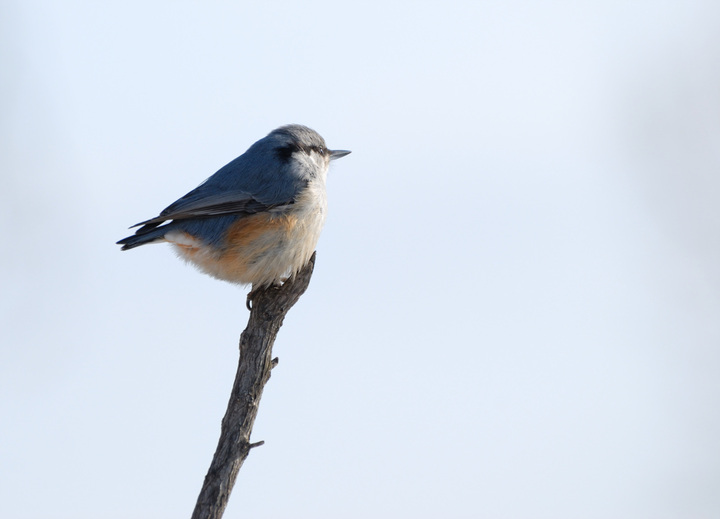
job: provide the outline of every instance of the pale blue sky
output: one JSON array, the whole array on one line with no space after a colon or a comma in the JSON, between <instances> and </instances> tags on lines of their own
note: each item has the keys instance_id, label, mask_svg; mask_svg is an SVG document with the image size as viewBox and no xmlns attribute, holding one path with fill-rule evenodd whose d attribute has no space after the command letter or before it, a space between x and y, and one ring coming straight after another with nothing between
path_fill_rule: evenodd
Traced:
<instances>
[{"instance_id":1,"label":"pale blue sky","mask_svg":"<svg viewBox=\"0 0 720 519\"><path fill-rule=\"evenodd\" d=\"M682 2L309 2L6 2L0 22L0 154L5 188L0 191L0 230L4 243L0 276L0 517L17 519L188 518L214 449L236 365L237 339L247 320L244 290L197 273L160 245L121 253L115 244L128 226L157 213L278 125L301 122L321 132L330 146L354 151L333 165L329 178L330 211L310 289L288 316L274 349L281 361L265 391L253 439L267 444L253 451L241 471L225 517L373 518L707 518L720 516L720 54L720 6L710 0Z\"/></svg>"}]
</instances>

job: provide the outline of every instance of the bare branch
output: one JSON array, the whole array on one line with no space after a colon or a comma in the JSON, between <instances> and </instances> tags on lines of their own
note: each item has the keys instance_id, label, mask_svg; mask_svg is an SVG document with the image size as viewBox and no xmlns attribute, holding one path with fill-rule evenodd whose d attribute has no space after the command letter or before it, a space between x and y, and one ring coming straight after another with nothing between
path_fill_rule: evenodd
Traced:
<instances>
[{"instance_id":1,"label":"bare branch","mask_svg":"<svg viewBox=\"0 0 720 519\"><path fill-rule=\"evenodd\" d=\"M264 386L270 377L271 371L278 361L272 358L272 346L286 314L308 287L315 263L315 253L307 264L296 276L288 279L283 285L252 289L252 306L248 323L240 338L240 358L235 380L225 416L222 421L220 438L191 519L221 519L239 470L251 449L261 445L265 442L250 443L250 438Z\"/></svg>"}]
</instances>

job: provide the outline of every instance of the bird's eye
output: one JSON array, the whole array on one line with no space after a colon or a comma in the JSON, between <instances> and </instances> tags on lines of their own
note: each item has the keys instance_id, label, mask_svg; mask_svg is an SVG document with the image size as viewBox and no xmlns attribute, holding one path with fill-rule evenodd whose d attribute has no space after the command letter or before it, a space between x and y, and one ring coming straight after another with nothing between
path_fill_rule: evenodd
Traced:
<instances>
[{"instance_id":1,"label":"bird's eye","mask_svg":"<svg viewBox=\"0 0 720 519\"><path fill-rule=\"evenodd\" d=\"M316 150L319 154L324 155L325 155L327 150L324 147L320 146L321 147L317 147Z\"/></svg>"}]
</instances>

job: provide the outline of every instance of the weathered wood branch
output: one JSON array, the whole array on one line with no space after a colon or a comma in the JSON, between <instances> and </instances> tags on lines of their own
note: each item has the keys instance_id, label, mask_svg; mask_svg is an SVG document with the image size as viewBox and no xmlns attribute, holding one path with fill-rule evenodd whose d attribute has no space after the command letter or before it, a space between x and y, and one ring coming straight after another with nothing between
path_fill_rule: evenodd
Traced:
<instances>
[{"instance_id":1,"label":"weathered wood branch","mask_svg":"<svg viewBox=\"0 0 720 519\"><path fill-rule=\"evenodd\" d=\"M247 326L240 338L240 355L238 369L225 415L222 421L220 439L204 482L191 519L221 519L225 509L239 470L251 450L264 442L250 443L250 438L264 386L270 377L271 371L278 361L272 358L272 346L286 314L308 287L315 263L315 253L308 264L295 276L282 285L253 290L251 311Z\"/></svg>"}]
</instances>

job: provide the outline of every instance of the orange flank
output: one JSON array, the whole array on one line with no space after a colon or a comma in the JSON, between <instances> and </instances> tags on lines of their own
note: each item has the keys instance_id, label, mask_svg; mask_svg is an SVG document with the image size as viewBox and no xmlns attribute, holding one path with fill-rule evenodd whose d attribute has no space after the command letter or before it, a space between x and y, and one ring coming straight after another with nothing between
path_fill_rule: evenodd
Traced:
<instances>
[{"instance_id":1,"label":"orange flank","mask_svg":"<svg viewBox=\"0 0 720 519\"><path fill-rule=\"evenodd\" d=\"M308 226L307 218L301 220L298 215L292 214L279 215L265 212L238 219L228 229L224 240L214 248L201 240L181 231L176 231L166 234L165 239L173 244L181 257L205 272L217 278L235 283L265 285L280 281L298 270L307 262L316 245L323 213L318 210L316 225Z\"/></svg>"},{"instance_id":2,"label":"orange flank","mask_svg":"<svg viewBox=\"0 0 720 519\"><path fill-rule=\"evenodd\" d=\"M270 234L279 238L278 234L289 234L297 223L297 217L291 216L274 216L268 213L262 213L239 219L229 228L225 238L225 249L257 249L255 254L262 254L273 244L264 237Z\"/></svg>"},{"instance_id":3,"label":"orange flank","mask_svg":"<svg viewBox=\"0 0 720 519\"><path fill-rule=\"evenodd\" d=\"M267 259L278 254L278 250L285 247L297 224L297 217L289 215L275 216L267 213L263 213L240 219L229 228L221 251L217 259L217 270L224 273L225 278L241 280L250 277L256 278L264 274L272 278L280 273L262 272L268 268ZM288 266L283 266L284 271Z\"/></svg>"},{"instance_id":4,"label":"orange flank","mask_svg":"<svg viewBox=\"0 0 720 519\"><path fill-rule=\"evenodd\" d=\"M249 283L253 280L263 279L269 282L282 276L290 265L282 254L293 240L293 235L297 228L298 218L293 215L274 215L267 213L263 213L239 219L229 228L222 244L216 248L211 248L186 233L172 240L181 256L204 271L218 278L238 283Z\"/></svg>"}]
</instances>

